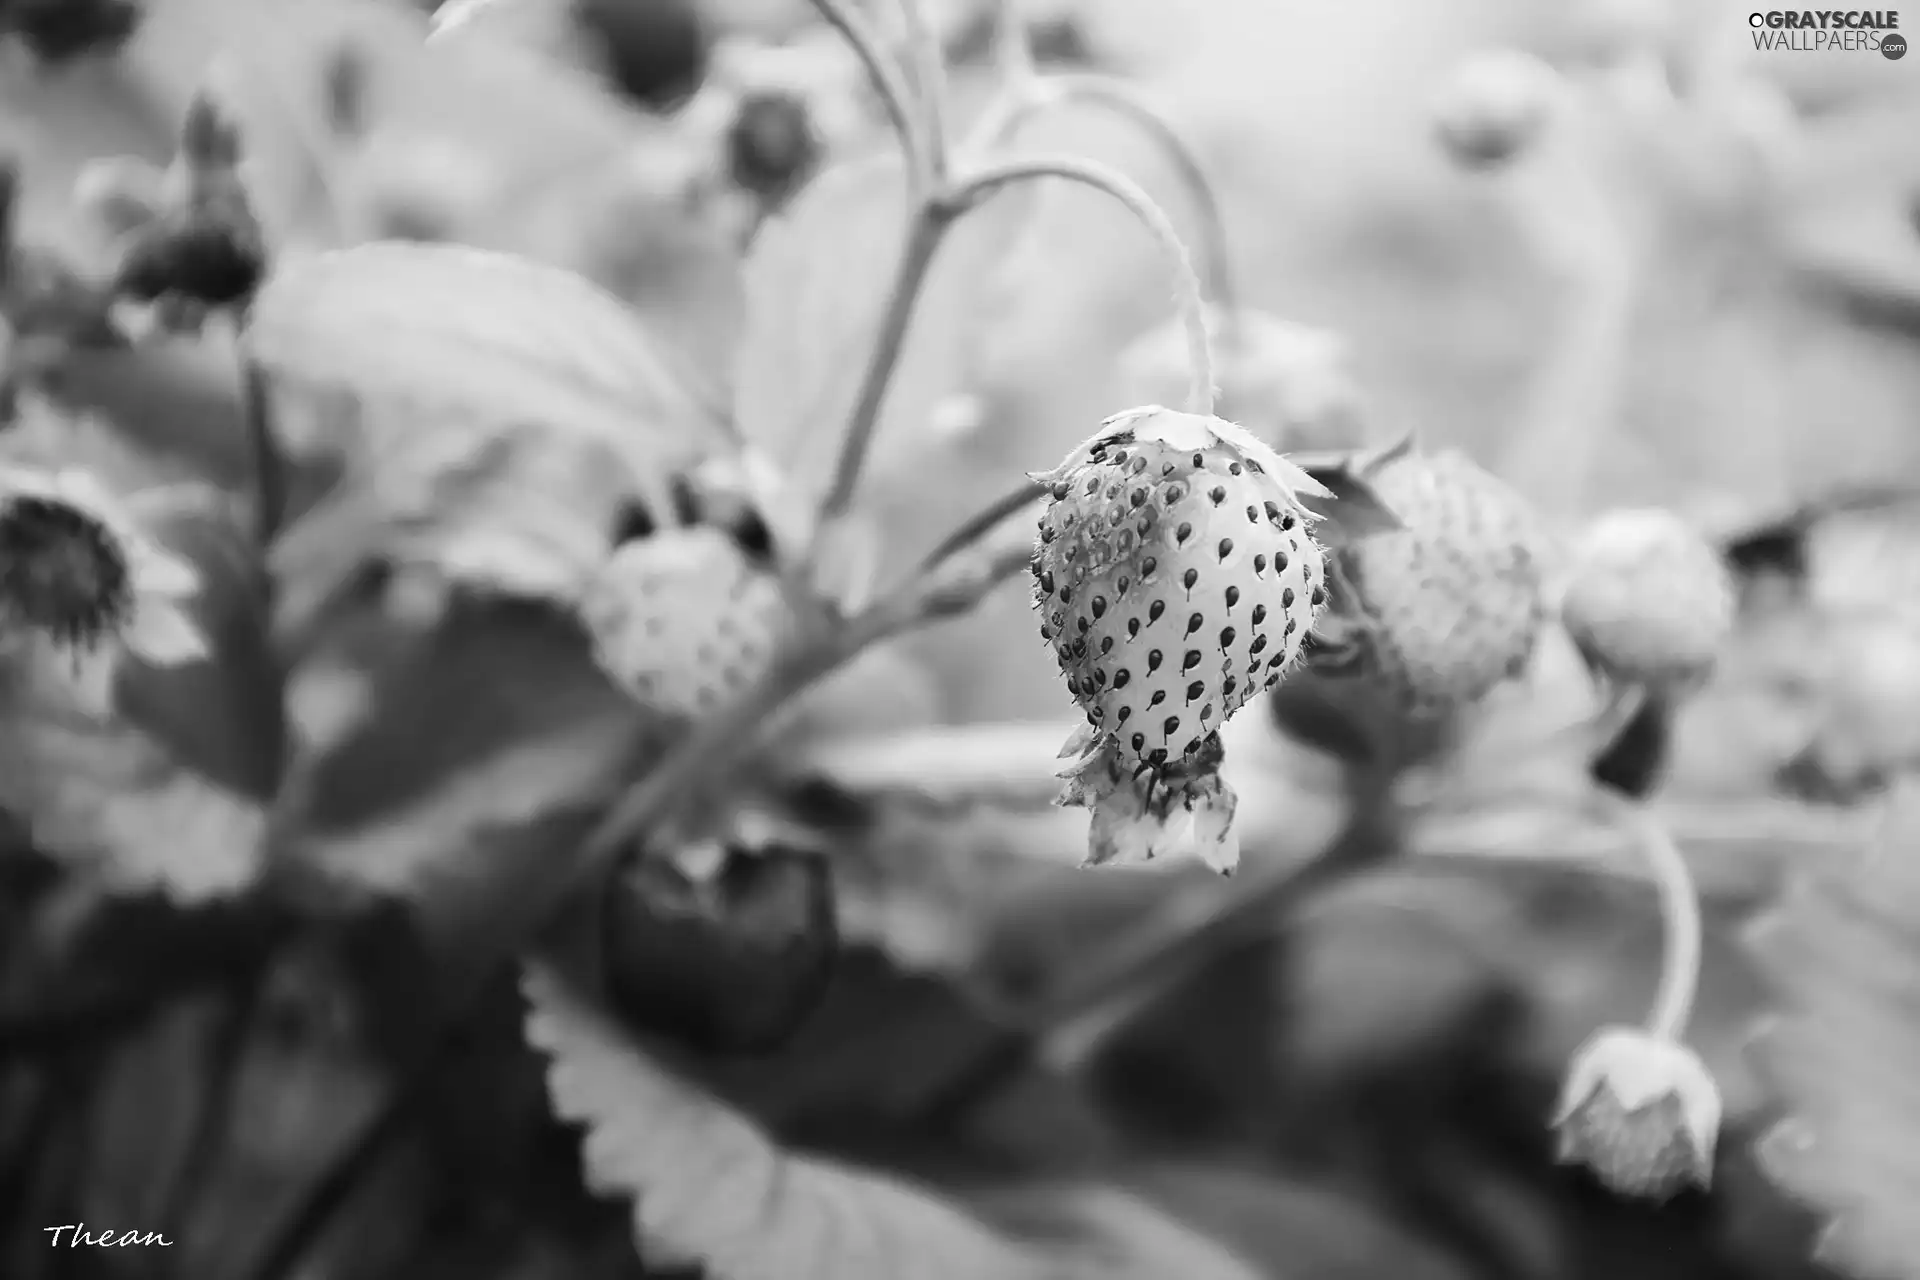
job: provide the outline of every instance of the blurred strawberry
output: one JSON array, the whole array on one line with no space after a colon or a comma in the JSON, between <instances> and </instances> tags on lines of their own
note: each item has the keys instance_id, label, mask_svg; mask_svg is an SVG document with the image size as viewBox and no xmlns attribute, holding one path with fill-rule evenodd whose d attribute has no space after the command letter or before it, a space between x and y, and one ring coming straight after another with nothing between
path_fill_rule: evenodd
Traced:
<instances>
[{"instance_id":1,"label":"blurred strawberry","mask_svg":"<svg viewBox=\"0 0 1920 1280\"><path fill-rule=\"evenodd\" d=\"M734 183L774 207L781 205L811 177L821 162L822 145L808 107L803 99L778 89L751 92L742 97L727 133L727 170Z\"/></svg>"},{"instance_id":2,"label":"blurred strawberry","mask_svg":"<svg viewBox=\"0 0 1920 1280\"><path fill-rule=\"evenodd\" d=\"M1362 666L1416 719L1471 705L1527 666L1544 619L1539 534L1533 511L1522 498L1459 452L1423 453L1404 447L1388 451L1361 471L1406 527L1361 540L1340 553L1334 589L1335 607L1351 620Z\"/></svg>"},{"instance_id":3,"label":"blurred strawberry","mask_svg":"<svg viewBox=\"0 0 1920 1280\"><path fill-rule=\"evenodd\" d=\"M664 531L620 547L587 591L581 610L603 668L644 705L678 719L695 719L721 709L763 677L795 623L778 574L752 557L723 532L708 526Z\"/></svg>"},{"instance_id":4,"label":"blurred strawberry","mask_svg":"<svg viewBox=\"0 0 1920 1280\"><path fill-rule=\"evenodd\" d=\"M38 60L52 64L64 63L87 54L111 54L117 52L133 34L141 19L141 7L132 0L6 0L0 7L0 35L10 34L22 42Z\"/></svg>"},{"instance_id":5,"label":"blurred strawberry","mask_svg":"<svg viewBox=\"0 0 1920 1280\"><path fill-rule=\"evenodd\" d=\"M1526 669L1545 620L1539 528L1529 504L1460 452L1421 453L1405 443L1361 462L1357 470L1405 527L1365 536L1336 551L1330 576L1331 606L1314 633L1302 678L1283 684L1272 706L1285 729L1347 755L1366 756L1385 749L1406 761L1443 747L1459 714Z\"/></svg>"},{"instance_id":6,"label":"blurred strawberry","mask_svg":"<svg viewBox=\"0 0 1920 1280\"><path fill-rule=\"evenodd\" d=\"M705 78L711 44L698 5L691 0L572 0L574 19L597 51L611 81L625 97L649 111L669 111L691 97Z\"/></svg>"},{"instance_id":7,"label":"blurred strawberry","mask_svg":"<svg viewBox=\"0 0 1920 1280\"><path fill-rule=\"evenodd\" d=\"M635 1028L671 1035L702 1051L736 1054L768 1053L786 1043L818 1005L833 971L838 937L831 871L824 855L739 834L668 857L636 853L617 871L603 898L605 980L613 1005ZM693 866L694 854L706 854L709 865Z\"/></svg>"}]
</instances>

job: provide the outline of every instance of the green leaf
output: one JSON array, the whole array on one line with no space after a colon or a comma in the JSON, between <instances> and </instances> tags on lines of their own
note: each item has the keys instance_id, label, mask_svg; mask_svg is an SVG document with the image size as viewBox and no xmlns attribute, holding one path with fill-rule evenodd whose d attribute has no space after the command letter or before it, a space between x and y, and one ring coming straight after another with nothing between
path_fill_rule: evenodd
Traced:
<instances>
[{"instance_id":1,"label":"green leaf","mask_svg":"<svg viewBox=\"0 0 1920 1280\"><path fill-rule=\"evenodd\" d=\"M574 275L517 258L451 246L375 244L324 255L286 269L269 281L255 305L245 345L276 388L276 425L296 456L346 454L348 478L290 533L275 566L297 614L371 557L437 565L449 578L520 594L568 599L608 550L624 519L637 508L657 525L669 522L672 477L732 442L656 342L621 303Z\"/></svg>"},{"instance_id":2,"label":"green leaf","mask_svg":"<svg viewBox=\"0 0 1920 1280\"><path fill-rule=\"evenodd\" d=\"M776 456L804 492L822 493L884 313L905 241L910 207L900 159L890 152L847 161L825 171L800 192L784 214L759 232L745 268L746 320L735 376L735 414L742 434ZM1009 243L1029 224L1039 189L1035 183L1001 192L954 224L941 248L910 319L905 349L883 410L874 463L877 471L924 462L934 408L968 377L975 336L1001 302L1001 266Z\"/></svg>"},{"instance_id":3,"label":"green leaf","mask_svg":"<svg viewBox=\"0 0 1920 1280\"><path fill-rule=\"evenodd\" d=\"M1785 1006L1785 1015L1761 1031L1756 1048L1763 1067L1784 1096L1789 1115L1769 1136L1762 1153L1770 1173L1787 1189L1834 1216L1818 1250L1823 1259L1864 1280L1902 1280L1920 1275L1920 1226L1911 1210L1920 1197L1920 939L1920 863L1913 854L1920 837L1920 786L1909 779L1891 800L1880 835L1864 859L1843 859L1808 868L1800 884L1754 930L1753 943Z\"/></svg>"},{"instance_id":4,"label":"green leaf","mask_svg":"<svg viewBox=\"0 0 1920 1280\"><path fill-rule=\"evenodd\" d=\"M631 1044L609 1017L545 968L529 967L522 987L530 1004L526 1039L552 1059L547 1080L555 1111L562 1119L586 1127L583 1154L588 1185L599 1194L632 1199L635 1241L649 1264L699 1264L715 1280L1032 1280L1061 1275L1048 1261L996 1236L980 1222L919 1188L831 1161L787 1153L745 1118Z\"/></svg>"}]
</instances>

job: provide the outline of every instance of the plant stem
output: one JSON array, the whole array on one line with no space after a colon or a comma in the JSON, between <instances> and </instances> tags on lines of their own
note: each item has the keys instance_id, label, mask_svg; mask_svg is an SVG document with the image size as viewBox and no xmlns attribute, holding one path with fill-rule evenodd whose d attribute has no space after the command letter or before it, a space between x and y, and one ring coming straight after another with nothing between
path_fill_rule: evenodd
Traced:
<instances>
[{"instance_id":1,"label":"plant stem","mask_svg":"<svg viewBox=\"0 0 1920 1280\"><path fill-rule=\"evenodd\" d=\"M1136 125L1160 149L1192 201L1197 218L1201 252L1201 270L1209 297L1219 314L1221 341L1230 344L1239 306L1238 292L1224 216L1214 187L1193 147L1164 113L1127 81L1094 73L1051 73L1037 78L1030 94L1012 98L996 118L983 119L981 142L988 146L1003 145L1017 137L1019 129L1047 107L1082 102L1108 109Z\"/></svg>"},{"instance_id":2,"label":"plant stem","mask_svg":"<svg viewBox=\"0 0 1920 1280\"><path fill-rule=\"evenodd\" d=\"M1677 1041L1685 1034L1698 988L1701 962L1702 928L1699 897L1688 865L1665 824L1647 805L1604 793L1602 797L1618 824L1632 835L1652 875L1658 895L1665 937L1660 979L1645 1026L1650 1034L1658 1038Z\"/></svg>"},{"instance_id":3,"label":"plant stem","mask_svg":"<svg viewBox=\"0 0 1920 1280\"><path fill-rule=\"evenodd\" d=\"M964 521L942 540L925 559L929 567L944 563L956 553L973 544L1003 521L1024 510L1045 496L1046 489L1039 481L1029 481L998 498Z\"/></svg>"},{"instance_id":4,"label":"plant stem","mask_svg":"<svg viewBox=\"0 0 1920 1280\"><path fill-rule=\"evenodd\" d=\"M911 324L913 312L937 251L956 214L937 198L920 201L912 216L877 334L840 447L816 529L821 529L848 509L879 423L880 415Z\"/></svg>"},{"instance_id":5,"label":"plant stem","mask_svg":"<svg viewBox=\"0 0 1920 1280\"><path fill-rule=\"evenodd\" d=\"M227 1000L215 1011L206 1047L206 1067L193 1122L174 1168L159 1213L159 1231L177 1241L187 1233L196 1210L230 1138L235 1117L235 1090L261 1007L265 984L263 972L250 969L238 978Z\"/></svg>"},{"instance_id":6,"label":"plant stem","mask_svg":"<svg viewBox=\"0 0 1920 1280\"><path fill-rule=\"evenodd\" d=\"M241 390L241 407L247 438L254 484L253 529L256 549L263 555L272 544L284 525L288 500L288 469L274 426L272 393L268 376L258 363L245 353L242 345Z\"/></svg>"},{"instance_id":7,"label":"plant stem","mask_svg":"<svg viewBox=\"0 0 1920 1280\"><path fill-rule=\"evenodd\" d=\"M1004 85L1029 84L1038 77L1022 0L998 0L995 16L996 23L994 52L996 65Z\"/></svg>"},{"instance_id":8,"label":"plant stem","mask_svg":"<svg viewBox=\"0 0 1920 1280\"><path fill-rule=\"evenodd\" d=\"M873 25L846 0L811 0L819 15L854 48L898 138L916 192L925 192L934 180L928 168L929 151L922 124L912 105L913 98L897 66L889 58Z\"/></svg>"},{"instance_id":9,"label":"plant stem","mask_svg":"<svg viewBox=\"0 0 1920 1280\"><path fill-rule=\"evenodd\" d=\"M948 89L944 54L937 34L927 17L923 0L898 0L918 89L920 106L925 124L925 168L929 190L938 190L946 183L950 171L950 153Z\"/></svg>"},{"instance_id":10,"label":"plant stem","mask_svg":"<svg viewBox=\"0 0 1920 1280\"><path fill-rule=\"evenodd\" d=\"M1166 256L1174 284L1176 305L1186 333L1190 373L1186 411L1212 417L1215 402L1214 375L1203 289L1188 251L1175 226L1151 196L1129 178L1098 162L1065 156L1017 157L990 163L959 181L949 200L958 211L968 208L1009 183L1049 177L1072 182L1097 190L1123 205L1150 234Z\"/></svg>"}]
</instances>

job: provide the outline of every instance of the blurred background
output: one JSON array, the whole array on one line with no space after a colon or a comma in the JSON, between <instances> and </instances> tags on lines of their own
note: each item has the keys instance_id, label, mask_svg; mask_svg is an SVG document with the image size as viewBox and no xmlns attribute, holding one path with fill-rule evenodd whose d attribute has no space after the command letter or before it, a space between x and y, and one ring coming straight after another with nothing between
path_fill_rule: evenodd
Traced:
<instances>
[{"instance_id":1,"label":"blurred background","mask_svg":"<svg viewBox=\"0 0 1920 1280\"><path fill-rule=\"evenodd\" d=\"M839 963L820 1007L774 1052L743 1059L684 1034L645 1042L679 1084L603 1071L587 1094L633 1108L611 1185L587 1186L509 980L422 1067L418 1048L447 993L406 923L284 944L284 903L206 869L211 817L153 779L247 753L225 729L181 729L264 658L264 625L241 621L213 682L142 703L172 726L158 765L119 740L8 746L10 837L0 883L0 1275L55 1278L802 1276L844 1280L1077 1275L1540 1279L1920 1277L1920 878L1910 868L1920 816L1898 803L1920 751L1920 217L1920 61L1861 50L1756 50L1746 8L1719 0L1030 0L1018 7L1043 71L1123 76L1187 139L1218 205L1218 225L1153 136L1094 102L1040 112L1018 145L1103 160L1138 181L1277 332L1268 377L1286 447L1457 446L1564 527L1617 506L1669 506L1712 537L1741 586L1741 626L1712 683L1663 729L1653 803L1684 846L1708 919L1702 994L1690 1040L1716 1073L1728 1112L1713 1188L1657 1207L1622 1201L1555 1161L1546 1119L1569 1054L1598 1026L1641 1017L1661 963L1656 899L1624 840L1591 812L1594 760L1551 734L1594 698L1566 636L1547 635L1527 676L1495 697L1391 832L1357 830L1328 761L1251 706L1233 750L1254 877L1362 850L1363 873L1286 880L1249 922L1213 927L1236 887L1201 873L1078 873L1082 828L1047 802L1071 708L1020 587L872 655L782 750L781 803L836 860ZM0 0L0 144L22 175L12 237L87 270L106 250L75 198L103 158L170 163L188 101L211 84L242 130L246 187L279 262L384 238L470 243L581 272L631 307L695 401L733 406L799 492L817 493L832 463L834 406L863 358L859 326L891 276L900 195L834 179L889 140L856 60L794 0L452 0L445 15L406 0ZM1164 263L1135 223L1092 193L1048 186L1023 205L995 202L952 237L920 305L862 490L852 576L893 580L954 526L1127 405L1172 396L1152 353L1171 316ZM332 827L452 859L474 833L450 778L506 778L479 755L578 702L536 624L501 645L393 653L357 632L340 644L377 671L382 734L329 776ZM233 352L214 340L62 357L50 400L137 458L142 481L244 482L249 460ZM956 119L971 119L998 88L989 4L926 0L948 54ZM767 977L665 943L639 960L722 1002ZM972 1230L1060 1260L996 1254L888 1197L931 1185ZM50 1248L46 1227L168 1232L169 1248ZM520 859L560 842L538 811L513 836ZM785 352L736 387L745 343ZM221 782L274 813L275 781ZM485 931L456 906L458 952ZM632 1233L669 1243L638 1262Z\"/></svg>"}]
</instances>

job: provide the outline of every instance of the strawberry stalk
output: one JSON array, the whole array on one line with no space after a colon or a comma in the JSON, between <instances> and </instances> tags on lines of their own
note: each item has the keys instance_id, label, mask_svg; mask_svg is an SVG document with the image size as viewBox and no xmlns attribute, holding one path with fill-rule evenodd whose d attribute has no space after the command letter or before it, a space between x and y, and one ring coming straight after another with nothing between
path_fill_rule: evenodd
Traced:
<instances>
[{"instance_id":1,"label":"strawberry stalk","mask_svg":"<svg viewBox=\"0 0 1920 1280\"><path fill-rule=\"evenodd\" d=\"M916 200L875 345L867 363L821 508L818 528L824 529L848 510L879 424L880 413L904 347L917 301L939 248L952 224L991 195L1010 183L1051 178L1074 182L1105 194L1128 210L1161 247L1174 278L1177 306L1186 331L1191 375L1186 406L1190 412L1211 417L1214 406L1214 375L1203 287L1179 231L1151 196L1125 175L1097 162L1064 155L978 161L977 167L943 180Z\"/></svg>"},{"instance_id":2,"label":"strawberry stalk","mask_svg":"<svg viewBox=\"0 0 1920 1280\"><path fill-rule=\"evenodd\" d=\"M1038 75L1022 0L999 0L995 7L994 59L1004 85L1009 86L1030 82Z\"/></svg>"},{"instance_id":3,"label":"strawberry stalk","mask_svg":"<svg viewBox=\"0 0 1920 1280\"><path fill-rule=\"evenodd\" d=\"M925 143L925 173L934 189L945 182L950 173L949 94L945 62L938 33L928 20L923 0L898 0L907 42L907 52L926 124Z\"/></svg>"},{"instance_id":4,"label":"strawberry stalk","mask_svg":"<svg viewBox=\"0 0 1920 1280\"><path fill-rule=\"evenodd\" d=\"M865 15L847 0L812 0L821 18L851 45L862 64L898 138L917 191L929 187L927 126L913 109L913 97L898 67L885 55L879 35Z\"/></svg>"},{"instance_id":5,"label":"strawberry stalk","mask_svg":"<svg viewBox=\"0 0 1920 1280\"><path fill-rule=\"evenodd\" d=\"M1201 271L1207 296L1216 307L1222 328L1221 343L1232 346L1233 320L1239 311L1238 294L1224 218L1214 186L1192 145L1159 107L1127 81L1096 73L1027 74L1023 77L1009 75L999 96L984 111L969 140L967 151L982 151L1013 142L1025 125L1047 109L1081 103L1105 110L1136 126L1161 152L1194 206Z\"/></svg>"},{"instance_id":6,"label":"strawberry stalk","mask_svg":"<svg viewBox=\"0 0 1920 1280\"><path fill-rule=\"evenodd\" d=\"M1610 815L1633 838L1651 874L1658 896L1665 939L1660 978L1644 1028L1657 1039L1679 1041L1686 1031L1698 989L1701 962L1702 926L1698 893L1685 859L1665 824L1649 807L1602 792L1600 796Z\"/></svg>"}]
</instances>

